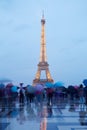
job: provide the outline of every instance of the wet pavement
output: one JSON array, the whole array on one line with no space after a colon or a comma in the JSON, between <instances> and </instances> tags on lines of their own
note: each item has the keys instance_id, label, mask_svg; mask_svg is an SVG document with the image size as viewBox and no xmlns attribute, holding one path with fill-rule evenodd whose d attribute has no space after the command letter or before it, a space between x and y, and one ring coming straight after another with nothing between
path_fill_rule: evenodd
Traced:
<instances>
[{"instance_id":1,"label":"wet pavement","mask_svg":"<svg viewBox=\"0 0 87 130\"><path fill-rule=\"evenodd\" d=\"M33 103L29 104L25 103L26 104L18 104L20 103L16 102L15 106L10 107L8 108L6 107L2 109L0 106L0 130L87 130L87 106L86 108L85 104L80 104L77 102L69 101L68 102L66 98L65 100L60 100L56 103L50 105L49 106L45 100L42 104Z\"/></svg>"}]
</instances>

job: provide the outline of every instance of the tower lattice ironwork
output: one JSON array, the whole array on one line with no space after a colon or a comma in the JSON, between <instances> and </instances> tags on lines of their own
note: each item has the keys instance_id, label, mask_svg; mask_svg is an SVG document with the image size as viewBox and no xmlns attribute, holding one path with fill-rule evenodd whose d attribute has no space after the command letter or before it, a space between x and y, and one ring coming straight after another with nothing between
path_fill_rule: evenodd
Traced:
<instances>
[{"instance_id":1,"label":"tower lattice ironwork","mask_svg":"<svg viewBox=\"0 0 87 130\"><path fill-rule=\"evenodd\" d=\"M34 80L33 81L33 85L35 85L39 83L43 84L47 82L52 82L53 83L54 82L51 76L49 69L49 65L47 61L46 48L45 32L45 23L44 14L42 15L41 24L41 28L42 26L41 33L41 41L40 56L40 60L38 65L38 69ZM41 72L44 71L45 71L46 77L47 78L42 78L41 80Z\"/></svg>"}]
</instances>

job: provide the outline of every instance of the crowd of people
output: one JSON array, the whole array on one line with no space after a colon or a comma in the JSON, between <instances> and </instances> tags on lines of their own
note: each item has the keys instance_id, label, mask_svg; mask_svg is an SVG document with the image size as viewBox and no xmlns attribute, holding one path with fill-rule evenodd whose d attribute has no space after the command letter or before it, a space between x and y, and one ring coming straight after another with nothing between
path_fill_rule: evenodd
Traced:
<instances>
[{"instance_id":1,"label":"crowd of people","mask_svg":"<svg viewBox=\"0 0 87 130\"><path fill-rule=\"evenodd\" d=\"M44 85L40 84L36 86L32 86L28 85L27 86L23 86L23 82L22 84L21 82L19 86L16 86L11 83L10 83L6 85L2 84L0 84L0 104L3 108L8 106L9 107L16 103L17 101L21 104L26 104L24 103L30 104L28 103L36 102L41 104L43 101L47 102L48 105L55 103L56 103L60 100L62 99L62 100L66 99L72 101L79 101L79 103L87 105L87 86L83 86L81 83L79 86L73 86L71 85L66 88L67 87L62 86L54 88L55 87L47 87L45 86L44 88Z\"/></svg>"}]
</instances>

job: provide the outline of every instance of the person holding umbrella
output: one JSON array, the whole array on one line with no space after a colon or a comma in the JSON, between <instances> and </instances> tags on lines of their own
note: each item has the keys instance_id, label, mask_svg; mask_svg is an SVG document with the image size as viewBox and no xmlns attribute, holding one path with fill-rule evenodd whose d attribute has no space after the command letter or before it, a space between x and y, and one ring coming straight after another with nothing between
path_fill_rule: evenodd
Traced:
<instances>
[{"instance_id":1,"label":"person holding umbrella","mask_svg":"<svg viewBox=\"0 0 87 130\"><path fill-rule=\"evenodd\" d=\"M25 88L25 92L27 103L32 103L34 98L35 92L35 87L31 86L32 85L27 85L26 90Z\"/></svg>"},{"instance_id":2,"label":"person holding umbrella","mask_svg":"<svg viewBox=\"0 0 87 130\"><path fill-rule=\"evenodd\" d=\"M37 84L35 87L35 91L37 102L37 103L41 105L43 100L43 94L44 88L43 84Z\"/></svg>"},{"instance_id":3,"label":"person holding umbrella","mask_svg":"<svg viewBox=\"0 0 87 130\"><path fill-rule=\"evenodd\" d=\"M20 87L19 94L19 102L23 104L24 102L24 94L23 83L20 83Z\"/></svg>"},{"instance_id":4,"label":"person holding umbrella","mask_svg":"<svg viewBox=\"0 0 87 130\"><path fill-rule=\"evenodd\" d=\"M18 91L18 87L14 85L13 85L11 89L12 95L12 101L15 106L15 102L18 96L18 92L16 91Z\"/></svg>"},{"instance_id":5,"label":"person holding umbrella","mask_svg":"<svg viewBox=\"0 0 87 130\"><path fill-rule=\"evenodd\" d=\"M84 91L85 101L86 107L87 105L87 79L85 79L84 78L83 83L85 86Z\"/></svg>"},{"instance_id":6,"label":"person holding umbrella","mask_svg":"<svg viewBox=\"0 0 87 130\"><path fill-rule=\"evenodd\" d=\"M0 86L0 104L2 107L3 109L3 103L4 99L3 101L4 97L4 89L5 85L1 83Z\"/></svg>"},{"instance_id":7,"label":"person holding umbrella","mask_svg":"<svg viewBox=\"0 0 87 130\"><path fill-rule=\"evenodd\" d=\"M81 108L84 107L85 100L84 95L84 89L82 84L81 83L78 90L80 103L81 104Z\"/></svg>"},{"instance_id":8,"label":"person holding umbrella","mask_svg":"<svg viewBox=\"0 0 87 130\"><path fill-rule=\"evenodd\" d=\"M53 84L49 82L48 82L45 84L47 88L47 97L48 103L46 104L51 105L52 103L54 90L53 89Z\"/></svg>"},{"instance_id":9,"label":"person holding umbrella","mask_svg":"<svg viewBox=\"0 0 87 130\"><path fill-rule=\"evenodd\" d=\"M12 94L11 89L13 85L12 83L9 83L5 86L4 91L4 101L6 108L8 106L10 108L12 104Z\"/></svg>"}]
</instances>

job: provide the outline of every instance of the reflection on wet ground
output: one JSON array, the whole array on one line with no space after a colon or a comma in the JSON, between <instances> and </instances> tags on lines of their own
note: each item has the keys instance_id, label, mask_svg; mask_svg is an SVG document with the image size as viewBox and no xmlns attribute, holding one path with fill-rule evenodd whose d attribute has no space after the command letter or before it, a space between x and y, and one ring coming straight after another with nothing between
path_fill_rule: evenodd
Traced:
<instances>
[{"instance_id":1,"label":"reflection on wet ground","mask_svg":"<svg viewBox=\"0 0 87 130\"><path fill-rule=\"evenodd\" d=\"M28 103L23 104L19 104L17 101L13 106L9 107L0 107L0 130L19 130L17 129L24 130L30 130L28 129L37 130L87 130L87 106L84 105L86 104L79 104L78 102L68 101L66 100L68 99L63 99L65 100L60 100L56 103L50 105L45 101L40 104L41 103L32 103L26 104Z\"/></svg>"}]
</instances>

